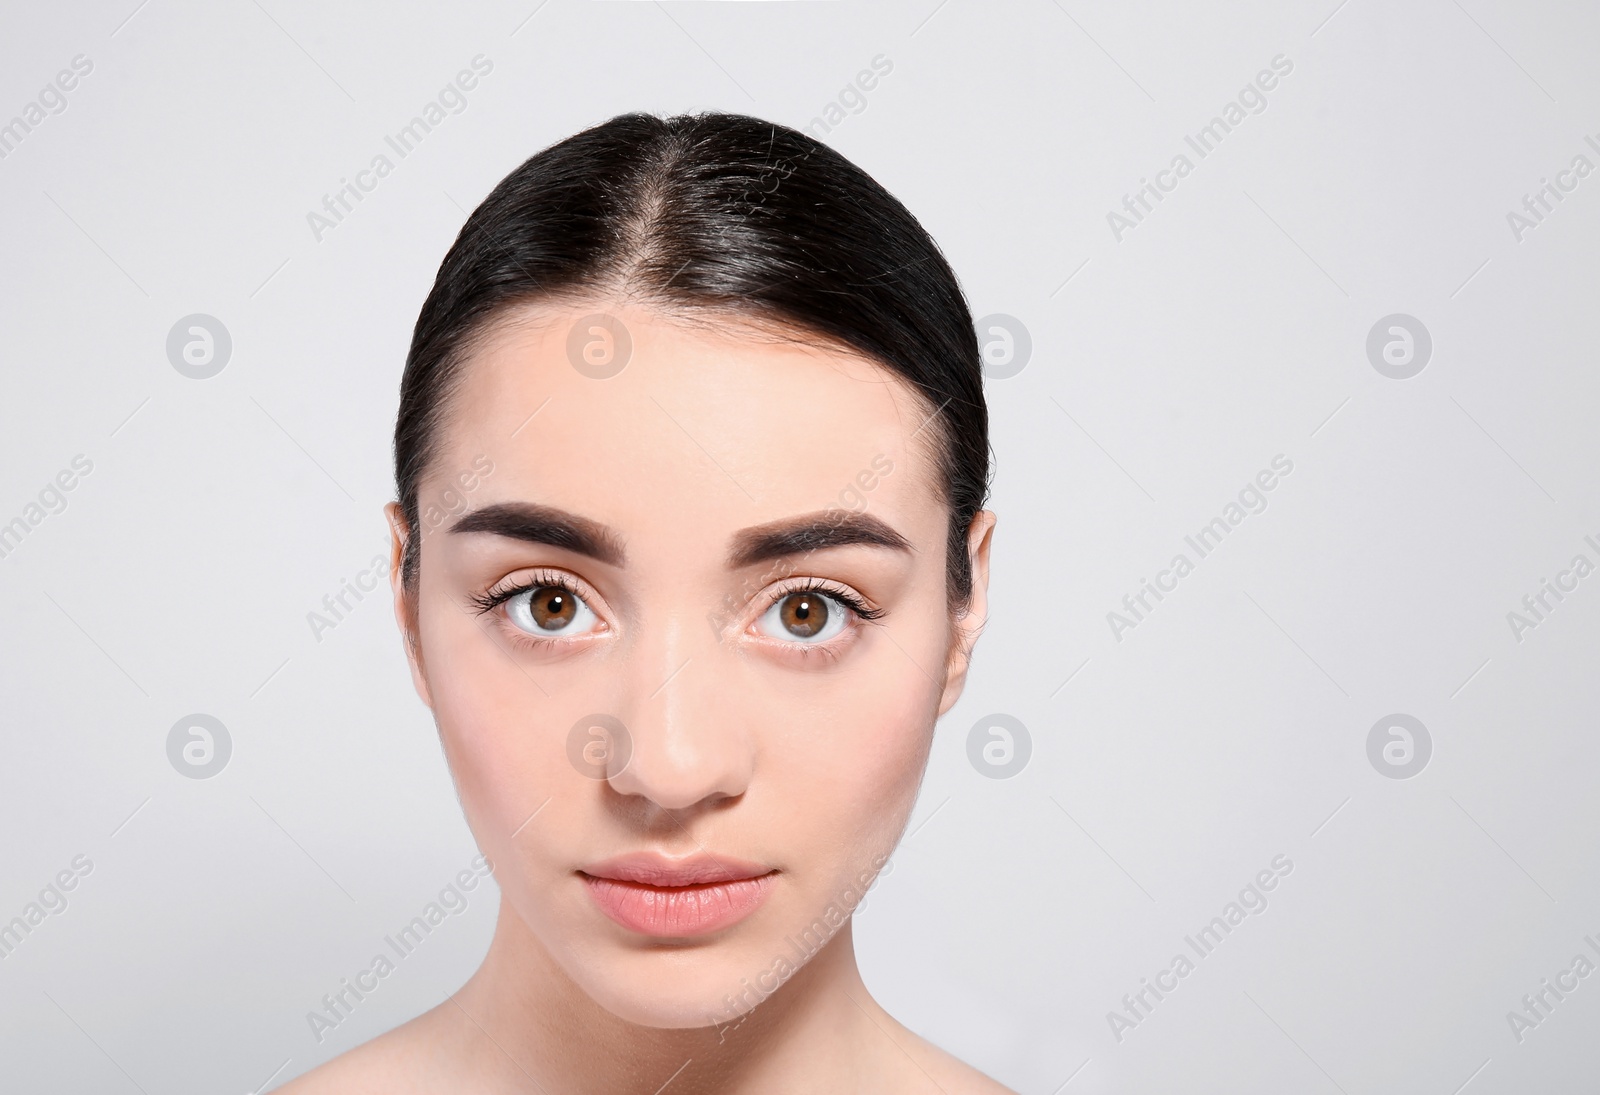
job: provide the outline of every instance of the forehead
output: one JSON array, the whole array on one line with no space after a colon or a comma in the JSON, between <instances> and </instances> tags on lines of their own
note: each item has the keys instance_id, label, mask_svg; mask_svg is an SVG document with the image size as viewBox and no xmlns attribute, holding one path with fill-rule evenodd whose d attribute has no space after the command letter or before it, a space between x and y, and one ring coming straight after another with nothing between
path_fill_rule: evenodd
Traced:
<instances>
[{"instance_id":1,"label":"forehead","mask_svg":"<svg viewBox=\"0 0 1600 1095\"><path fill-rule=\"evenodd\" d=\"M828 344L809 343L730 317L673 317L642 308L591 303L524 305L494 323L468 353L428 478L447 485L454 471L485 457L495 466L470 504L527 499L560 506L627 529L669 511L721 527L742 526L837 506L876 509L885 517L942 502L933 473L937 432L927 420L932 410L907 381L853 351ZM611 353L609 369L594 367ZM620 372L597 379L625 360Z\"/></svg>"}]
</instances>

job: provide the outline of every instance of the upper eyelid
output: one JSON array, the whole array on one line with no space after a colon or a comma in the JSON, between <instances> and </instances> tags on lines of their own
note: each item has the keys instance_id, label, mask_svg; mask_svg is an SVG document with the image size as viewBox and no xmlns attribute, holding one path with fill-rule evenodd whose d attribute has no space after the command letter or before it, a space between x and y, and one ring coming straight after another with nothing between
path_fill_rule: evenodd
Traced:
<instances>
[{"instance_id":1,"label":"upper eyelid","mask_svg":"<svg viewBox=\"0 0 1600 1095\"><path fill-rule=\"evenodd\" d=\"M515 597L539 588L553 587L566 589L584 601L593 611L595 600L603 601L587 582L568 572L546 567L534 567L531 576L511 582L510 576L503 577L490 585L482 594L471 597L471 602L479 607L482 612L488 612L500 607Z\"/></svg>"},{"instance_id":2,"label":"upper eyelid","mask_svg":"<svg viewBox=\"0 0 1600 1095\"><path fill-rule=\"evenodd\" d=\"M784 598L796 592L814 591L831 597L864 622L868 622L881 616L883 611L866 597L844 583L829 579L824 579L796 575L779 581L757 616L763 615Z\"/></svg>"},{"instance_id":3,"label":"upper eyelid","mask_svg":"<svg viewBox=\"0 0 1600 1095\"><path fill-rule=\"evenodd\" d=\"M590 585L575 575L557 568L536 566L521 569L530 572L527 576L512 582L509 575L491 584L490 591L513 592L544 586L559 586L570 585L575 589L588 590ZM512 574L521 573L514 570Z\"/></svg>"},{"instance_id":4,"label":"upper eyelid","mask_svg":"<svg viewBox=\"0 0 1600 1095\"><path fill-rule=\"evenodd\" d=\"M780 580L762 594L757 600L766 602L763 611L784 598L798 592L815 592L831 596L837 599L854 596L846 590L835 588L834 584L824 580L801 577Z\"/></svg>"}]
</instances>

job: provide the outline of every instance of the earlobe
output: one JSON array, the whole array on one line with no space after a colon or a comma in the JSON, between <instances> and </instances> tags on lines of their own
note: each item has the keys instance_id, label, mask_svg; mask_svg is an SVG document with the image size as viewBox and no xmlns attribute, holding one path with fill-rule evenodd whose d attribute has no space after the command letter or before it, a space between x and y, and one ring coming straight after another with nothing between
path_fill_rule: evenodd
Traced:
<instances>
[{"instance_id":1,"label":"earlobe","mask_svg":"<svg viewBox=\"0 0 1600 1095\"><path fill-rule=\"evenodd\" d=\"M967 549L972 578L971 594L966 608L953 620L953 636L945 684L938 713L941 717L955 704L963 691L974 648L987 621L989 564L993 530L997 522L996 514L988 510L981 510L974 517L968 529Z\"/></svg>"},{"instance_id":2,"label":"earlobe","mask_svg":"<svg viewBox=\"0 0 1600 1095\"><path fill-rule=\"evenodd\" d=\"M415 689L425 705L433 708L423 665L415 606L405 587L404 574L405 551L409 536L409 529L399 504L392 502L383 507L391 535L390 580L396 621L400 629Z\"/></svg>"}]
</instances>

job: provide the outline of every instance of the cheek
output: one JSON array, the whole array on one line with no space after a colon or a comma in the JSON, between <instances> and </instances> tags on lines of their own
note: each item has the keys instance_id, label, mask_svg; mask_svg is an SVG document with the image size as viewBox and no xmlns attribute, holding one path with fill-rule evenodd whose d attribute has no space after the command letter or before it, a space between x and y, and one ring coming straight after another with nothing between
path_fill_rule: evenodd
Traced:
<instances>
[{"instance_id":1,"label":"cheek","mask_svg":"<svg viewBox=\"0 0 1600 1095\"><path fill-rule=\"evenodd\" d=\"M938 693L932 681L885 637L878 637L871 655L858 670L825 684L813 683L808 701L769 706L769 711L788 710L767 775L782 788L772 796L796 819L797 831L826 829L827 843L839 846L869 844L884 852L902 828L919 786L931 743Z\"/></svg>"},{"instance_id":2,"label":"cheek","mask_svg":"<svg viewBox=\"0 0 1600 1095\"><path fill-rule=\"evenodd\" d=\"M841 743L839 777L864 787L876 787L886 791L919 781L931 742L934 707L932 686L913 665L903 659L896 670L876 673L870 686L857 696L848 714L841 716L851 728L845 741Z\"/></svg>"},{"instance_id":3,"label":"cheek","mask_svg":"<svg viewBox=\"0 0 1600 1095\"><path fill-rule=\"evenodd\" d=\"M855 767L854 787L864 803L877 802L892 841L898 835L913 805L929 757L945 676L944 618L933 615L913 631L880 637L871 680L854 704L856 729L847 751ZM841 781L852 782L849 776L841 772Z\"/></svg>"},{"instance_id":4,"label":"cheek","mask_svg":"<svg viewBox=\"0 0 1600 1095\"><path fill-rule=\"evenodd\" d=\"M421 620L423 660L444 750L465 810L479 836L490 841L515 829L526 814L553 792L554 749L561 741L545 724L550 705L532 679L517 668L510 651L497 650L476 619L445 603Z\"/></svg>"}]
</instances>

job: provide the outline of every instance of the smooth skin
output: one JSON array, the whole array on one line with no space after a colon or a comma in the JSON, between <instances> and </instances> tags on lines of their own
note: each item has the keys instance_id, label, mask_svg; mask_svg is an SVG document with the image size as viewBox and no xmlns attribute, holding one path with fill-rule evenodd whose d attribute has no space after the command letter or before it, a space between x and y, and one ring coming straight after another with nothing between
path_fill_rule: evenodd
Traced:
<instances>
[{"instance_id":1,"label":"smooth skin","mask_svg":"<svg viewBox=\"0 0 1600 1095\"><path fill-rule=\"evenodd\" d=\"M391 504L392 586L417 692L433 713L468 822L503 892L496 932L481 968L449 1001L298 1079L285 1092L530 1092L669 1093L1001 1093L1008 1090L905 1029L872 1000L857 969L848 914L902 835L926 767L935 721L958 700L985 615L993 513L979 512L966 536L975 589L965 613L952 613L946 595L947 510L932 462L931 410L904 380L848 349L726 316L666 314L643 306L595 299L521 305L499 318L473 349L420 494L422 551L416 595L401 585L399 563L410 530ZM578 870L631 852L735 857L776 871L766 903L742 922L705 936L666 940L633 933L600 914ZM742 564L737 555L772 532L841 517L878 522L903 543L834 543ZM621 319L633 349L620 374L596 380L573 367L567 343L575 323L598 312ZM598 712L622 721L632 745L624 766L615 748L598 779L568 760L572 727ZM473 599L560 579L581 603L551 632L511 600L486 610ZM586 536L553 544L459 526L475 513L559 516ZM796 635L782 602L801 585L821 586L832 624L811 636ZM828 939L808 962L788 942L809 930ZM844 606L847 597L882 615L869 621Z\"/></svg>"}]
</instances>

